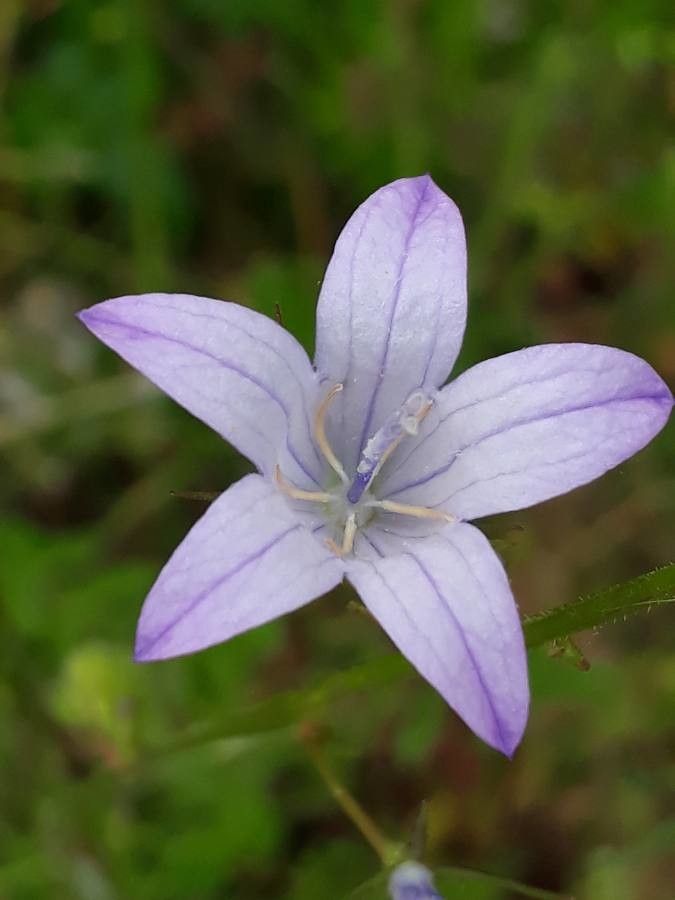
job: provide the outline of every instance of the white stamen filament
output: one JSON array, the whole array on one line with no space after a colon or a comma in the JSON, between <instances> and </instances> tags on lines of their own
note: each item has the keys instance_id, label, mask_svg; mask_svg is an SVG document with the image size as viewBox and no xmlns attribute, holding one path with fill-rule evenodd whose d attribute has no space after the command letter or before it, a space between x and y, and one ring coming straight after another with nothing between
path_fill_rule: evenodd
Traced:
<instances>
[{"instance_id":1,"label":"white stamen filament","mask_svg":"<svg viewBox=\"0 0 675 900\"><path fill-rule=\"evenodd\" d=\"M331 388L319 406L315 417L314 426L314 432L316 440L324 456L331 467L338 475L344 484L349 484L349 479L342 465L336 456L327 438L325 430L325 420L328 409L336 395L343 390L343 384L338 383Z\"/></svg>"},{"instance_id":2,"label":"white stamen filament","mask_svg":"<svg viewBox=\"0 0 675 900\"><path fill-rule=\"evenodd\" d=\"M452 523L457 521L456 517L442 511L436 509L399 503L395 501L385 500L372 500L366 505L373 508L379 508L384 510L390 512L417 518L437 520Z\"/></svg>"},{"instance_id":3,"label":"white stamen filament","mask_svg":"<svg viewBox=\"0 0 675 900\"><path fill-rule=\"evenodd\" d=\"M284 477L279 466L275 465L275 481L280 490L292 499L306 501L324 503L330 502L334 499L333 495L327 492L319 492L303 490L296 487L288 482Z\"/></svg>"},{"instance_id":4,"label":"white stamen filament","mask_svg":"<svg viewBox=\"0 0 675 900\"><path fill-rule=\"evenodd\" d=\"M333 539L329 538L325 540L326 546L335 554L339 556L344 556L349 554L353 549L355 537L358 529L356 518L356 514L352 513L348 517L345 524L341 547Z\"/></svg>"}]
</instances>

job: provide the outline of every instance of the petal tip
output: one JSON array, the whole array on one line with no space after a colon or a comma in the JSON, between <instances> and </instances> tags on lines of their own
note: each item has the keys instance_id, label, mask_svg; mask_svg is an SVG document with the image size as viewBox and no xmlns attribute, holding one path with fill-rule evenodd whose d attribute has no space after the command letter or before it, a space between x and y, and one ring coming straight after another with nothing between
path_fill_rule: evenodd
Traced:
<instances>
[{"instance_id":1,"label":"petal tip","mask_svg":"<svg viewBox=\"0 0 675 900\"><path fill-rule=\"evenodd\" d=\"M667 384L662 380L658 374L654 372L654 375L658 380L652 392L645 397L645 401L652 401L652 428L649 436L647 442L651 441L665 426L669 419L675 404L675 399Z\"/></svg>"},{"instance_id":2,"label":"petal tip","mask_svg":"<svg viewBox=\"0 0 675 900\"><path fill-rule=\"evenodd\" d=\"M507 718L503 716L495 720L496 731L495 740L489 742L500 753L512 760L523 738L528 719L529 707L529 699L522 708L513 710L511 716Z\"/></svg>"},{"instance_id":3,"label":"petal tip","mask_svg":"<svg viewBox=\"0 0 675 900\"><path fill-rule=\"evenodd\" d=\"M422 198L431 193L436 193L446 200L450 199L439 187L433 179L429 172L425 172L419 175L404 177L384 186L381 190L385 191L389 189L409 191L417 198Z\"/></svg>"},{"instance_id":4,"label":"petal tip","mask_svg":"<svg viewBox=\"0 0 675 900\"><path fill-rule=\"evenodd\" d=\"M492 734L481 733L475 729L479 737L495 750L504 756L510 761L513 760L515 754L522 740L524 732L524 726L516 731L507 730L501 723L497 724Z\"/></svg>"},{"instance_id":5,"label":"petal tip","mask_svg":"<svg viewBox=\"0 0 675 900\"><path fill-rule=\"evenodd\" d=\"M74 316L87 327L89 322L92 317L92 311L95 307L90 307L77 311Z\"/></svg>"},{"instance_id":6,"label":"petal tip","mask_svg":"<svg viewBox=\"0 0 675 900\"><path fill-rule=\"evenodd\" d=\"M136 663L147 663L161 660L167 658L170 654L161 653L161 647L162 642L156 638L137 631L133 655L133 661Z\"/></svg>"},{"instance_id":7,"label":"petal tip","mask_svg":"<svg viewBox=\"0 0 675 900\"><path fill-rule=\"evenodd\" d=\"M147 653L145 646L137 642L133 652L133 663L141 664L154 661L154 658L151 654Z\"/></svg>"},{"instance_id":8,"label":"petal tip","mask_svg":"<svg viewBox=\"0 0 675 900\"><path fill-rule=\"evenodd\" d=\"M418 176L414 176L410 178L411 183L414 183L422 192L432 186L437 187L429 172L425 172Z\"/></svg>"},{"instance_id":9,"label":"petal tip","mask_svg":"<svg viewBox=\"0 0 675 900\"><path fill-rule=\"evenodd\" d=\"M523 732L515 736L507 736L506 739L500 739L499 743L494 746L501 753L510 761L512 761L519 746L522 740Z\"/></svg>"},{"instance_id":10,"label":"petal tip","mask_svg":"<svg viewBox=\"0 0 675 900\"><path fill-rule=\"evenodd\" d=\"M94 333L96 328L100 323L100 316L101 308L109 301L103 301L103 302L90 306L75 313L76 318L87 328Z\"/></svg>"},{"instance_id":11,"label":"petal tip","mask_svg":"<svg viewBox=\"0 0 675 900\"><path fill-rule=\"evenodd\" d=\"M661 397L659 398L659 402L663 403L669 415L675 405L675 396L671 393L669 388L664 384L665 390Z\"/></svg>"}]
</instances>

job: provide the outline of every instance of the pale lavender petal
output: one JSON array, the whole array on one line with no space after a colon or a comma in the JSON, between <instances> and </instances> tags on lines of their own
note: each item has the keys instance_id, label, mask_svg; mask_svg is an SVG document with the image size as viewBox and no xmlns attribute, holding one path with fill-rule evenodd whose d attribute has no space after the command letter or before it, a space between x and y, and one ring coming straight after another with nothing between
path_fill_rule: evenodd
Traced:
<instances>
[{"instance_id":1,"label":"pale lavender petal","mask_svg":"<svg viewBox=\"0 0 675 900\"><path fill-rule=\"evenodd\" d=\"M460 518L469 520L491 514L523 508L566 492L603 474L645 446L664 427L673 405L672 393L648 364L632 354L612 348L583 344L552 344L529 348L478 364L443 389L414 446L402 449L380 484L381 494L403 502L442 508Z\"/></svg>"},{"instance_id":2,"label":"pale lavender petal","mask_svg":"<svg viewBox=\"0 0 675 900\"><path fill-rule=\"evenodd\" d=\"M529 699L525 650L519 617L503 567L485 537L472 525L459 523L423 540L411 540L393 556L385 556L390 548L380 544L380 537L368 532L368 540L384 555L376 561L354 560L348 564L348 575L364 602L400 650L483 740L510 756L520 740L525 726Z\"/></svg>"},{"instance_id":3,"label":"pale lavender petal","mask_svg":"<svg viewBox=\"0 0 675 900\"><path fill-rule=\"evenodd\" d=\"M313 486L320 481L323 465L311 440L310 423L317 400L318 383L307 355L294 338L272 320L237 304L186 295L151 294L110 299L81 312L78 316L94 334L199 419L207 423L256 464L261 471L270 476L279 461L286 476L301 485Z\"/></svg>"},{"instance_id":4,"label":"pale lavender petal","mask_svg":"<svg viewBox=\"0 0 675 900\"><path fill-rule=\"evenodd\" d=\"M336 405L337 425L334 438L345 468L352 474L366 441L416 388L434 389L446 380L460 348L466 317L466 254L463 224L457 207L427 176L399 180L378 190L358 208L339 237L323 283L317 311L317 336L316 365L320 375L331 382L346 385Z\"/></svg>"},{"instance_id":5,"label":"pale lavender petal","mask_svg":"<svg viewBox=\"0 0 675 900\"><path fill-rule=\"evenodd\" d=\"M275 488L259 475L250 475L235 484L216 500L181 543L163 569L145 601L138 626L136 644L136 660L143 661L162 659L190 653L221 642L297 608L328 591L341 581L344 565L316 539Z\"/></svg>"}]
</instances>

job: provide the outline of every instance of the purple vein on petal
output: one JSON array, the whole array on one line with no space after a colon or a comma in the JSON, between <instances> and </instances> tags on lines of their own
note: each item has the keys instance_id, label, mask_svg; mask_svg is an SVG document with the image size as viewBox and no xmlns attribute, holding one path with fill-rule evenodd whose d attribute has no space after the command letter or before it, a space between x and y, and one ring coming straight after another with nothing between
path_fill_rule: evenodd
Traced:
<instances>
[{"instance_id":1,"label":"purple vein on petal","mask_svg":"<svg viewBox=\"0 0 675 900\"><path fill-rule=\"evenodd\" d=\"M483 404L505 399L511 391L517 390L525 386L531 387L535 386L539 387L550 382L554 382L568 374L564 372L556 372L555 374L529 380L516 382L499 391L495 394L489 394L459 406L455 407L434 422L432 426L423 434L417 442L412 442L405 456L398 453L387 472L387 479L391 478L404 467L408 460L419 452L422 448L447 421L459 414ZM452 387L455 382L459 382L473 370L469 369L448 385L444 390ZM600 374L602 370L587 369L578 369L579 372L589 372L593 374Z\"/></svg>"},{"instance_id":2,"label":"purple vein on petal","mask_svg":"<svg viewBox=\"0 0 675 900\"><path fill-rule=\"evenodd\" d=\"M434 325L432 330L431 345L427 354L427 359L424 372L420 384L421 387L426 387L428 374L436 352L441 331L440 321L443 308L443 304L440 300L436 305ZM446 233L446 240L444 246L446 250L450 242L450 233Z\"/></svg>"},{"instance_id":3,"label":"purple vein on petal","mask_svg":"<svg viewBox=\"0 0 675 900\"><path fill-rule=\"evenodd\" d=\"M317 572L327 565L334 565L337 559L333 556L328 556L303 571L302 575L306 576L309 573ZM247 620L248 610L244 610L240 616L232 620L230 624L232 630L233 636L237 634L241 633L241 622ZM298 577L297 572L290 580L279 585L278 589L278 593L282 593L290 586L296 584Z\"/></svg>"},{"instance_id":4,"label":"purple vein on petal","mask_svg":"<svg viewBox=\"0 0 675 900\"><path fill-rule=\"evenodd\" d=\"M270 437L269 434L257 427L257 424L247 420L247 425L250 430L255 433L258 439L269 447L272 453L276 452L276 445ZM208 381L205 387L200 387L190 383L186 380L182 379L183 383L196 395L200 397L205 403L213 405L213 397L208 388ZM177 377L183 375L183 371L192 372L198 367L196 363L184 363L173 367L173 372ZM209 365L208 362L203 365Z\"/></svg>"},{"instance_id":5,"label":"purple vein on petal","mask_svg":"<svg viewBox=\"0 0 675 900\"><path fill-rule=\"evenodd\" d=\"M509 747L509 743L505 738L502 725L496 712L492 698L488 691L474 655L466 639L464 631L451 608L445 601L435 581L426 568L416 556L410 552L406 552L400 555L409 557L418 567L422 575L430 586L442 608L448 612L467 654L468 659L475 672L493 718L498 737L503 748ZM419 629L417 624L404 603L401 603L397 594L377 566L369 561L364 561L373 571L390 594L398 609L403 613L409 624L412 631L420 637L428 648L430 655L443 673L449 684L455 682L455 676L448 669L445 661L439 654L429 636ZM369 538L371 544L377 552L381 551ZM401 650L406 653L402 646Z\"/></svg>"},{"instance_id":6,"label":"purple vein on petal","mask_svg":"<svg viewBox=\"0 0 675 900\"><path fill-rule=\"evenodd\" d=\"M424 372L420 383L422 388L426 385L428 375L437 347L440 334L440 320L442 307L441 303L437 303L436 307L434 325L432 332L431 346L427 354L427 359Z\"/></svg>"},{"instance_id":7,"label":"purple vein on petal","mask_svg":"<svg viewBox=\"0 0 675 900\"><path fill-rule=\"evenodd\" d=\"M395 488L387 497L392 497L412 488L421 486L431 481L438 476L444 474L451 469L460 454L479 446L485 441L500 434L533 424L557 418L566 415L593 409L599 409L608 406L634 402L650 402L663 403L667 398L663 395L640 395L610 398L604 401L575 405L543 415L538 415L513 421L480 436L478 440L468 444L458 450L449 462L422 477ZM441 421L444 421L459 410L454 410ZM443 423L438 423L435 429L439 427Z\"/></svg>"},{"instance_id":8,"label":"purple vein on petal","mask_svg":"<svg viewBox=\"0 0 675 900\"><path fill-rule=\"evenodd\" d=\"M115 319L95 313L95 315L89 314L89 320L97 322L127 331L132 338L136 335L145 337L152 340L163 340L177 345L208 358L251 383L264 393L281 408L290 425L290 413L283 400L266 385L249 373L215 355L203 348L199 348L176 337L157 333L136 325L130 325ZM303 472L314 484L319 485L319 481L307 468L290 443L287 435L287 445L292 457Z\"/></svg>"},{"instance_id":9,"label":"purple vein on petal","mask_svg":"<svg viewBox=\"0 0 675 900\"><path fill-rule=\"evenodd\" d=\"M478 484L485 485L504 477L519 474L523 471L521 467L514 469L502 470L487 477L479 477L461 486L443 499L432 504L432 508L438 508L449 502L454 500L466 491ZM541 478L540 470L582 460L588 457L594 457L597 453L597 448L593 447L569 455L561 459L543 461L536 464L536 467L528 468L528 474L531 479Z\"/></svg>"},{"instance_id":10,"label":"purple vein on petal","mask_svg":"<svg viewBox=\"0 0 675 900\"><path fill-rule=\"evenodd\" d=\"M209 313L200 313L192 311L188 314L192 318L200 318L219 323L238 331L250 338L254 342L259 343L268 348L284 365L299 388L303 401L303 409L308 429L311 434L311 416L306 405L303 385L297 373L280 350L272 344L259 336L252 334L241 325L225 317L219 317ZM185 310L170 304L159 304L152 304L155 309L162 310L168 309L180 314L185 314ZM323 466L323 462L312 440L312 448L319 465Z\"/></svg>"},{"instance_id":11,"label":"purple vein on petal","mask_svg":"<svg viewBox=\"0 0 675 900\"><path fill-rule=\"evenodd\" d=\"M444 662L432 644L428 636L418 629L417 624L411 616L406 606L402 604L396 592L382 573L376 564L369 560L364 560L363 563L371 567L373 572L388 591L397 607L401 610L411 627L411 630L421 638L428 647L431 655L437 662L439 666L445 673L447 677L449 673Z\"/></svg>"},{"instance_id":12,"label":"purple vein on petal","mask_svg":"<svg viewBox=\"0 0 675 900\"><path fill-rule=\"evenodd\" d=\"M358 538L363 540L370 545L380 558L384 558L385 554L372 539L372 537L368 536L362 529L358 533Z\"/></svg>"},{"instance_id":13,"label":"purple vein on petal","mask_svg":"<svg viewBox=\"0 0 675 900\"><path fill-rule=\"evenodd\" d=\"M501 747L505 750L511 745L504 732L503 726L494 704L492 696L488 689L474 653L467 639L463 628L456 616L451 606L445 599L434 578L417 556L410 552L403 554L409 556L416 564L436 595L439 602L443 608L450 616L477 677L491 712ZM473 574L470 568L469 573ZM436 658L440 660L437 654Z\"/></svg>"},{"instance_id":14,"label":"purple vein on petal","mask_svg":"<svg viewBox=\"0 0 675 900\"><path fill-rule=\"evenodd\" d=\"M491 694L488 689L474 652L467 641L465 632L450 605L445 599L436 581L423 563L413 552L406 550L401 555L410 557L416 564L438 599L443 609L447 611L464 646L470 663L475 672L491 713L502 749L510 756L512 750L510 741L505 733L503 724L498 714ZM414 631L422 636L442 671L449 675L444 662L429 639L417 629L416 624L407 609L400 602L395 592L373 562L363 561L368 563L387 589L410 623ZM485 599L486 607L491 611L491 605L480 580L473 575L473 569L463 552L451 541L446 536L439 534L447 545L458 555L472 579ZM371 546L382 557L386 556L370 535L367 539ZM454 677L448 679L453 682Z\"/></svg>"},{"instance_id":15,"label":"purple vein on petal","mask_svg":"<svg viewBox=\"0 0 675 900\"><path fill-rule=\"evenodd\" d=\"M351 338L353 326L353 303L349 302L349 325L348 334L351 336L348 344L348 354L347 367L344 375L340 380L344 385L349 385L349 377L353 363L353 341ZM350 258L350 273L349 277L350 289L350 297L354 295L355 279L356 248ZM355 248L359 245L363 234L373 211L374 207L371 205L366 212L355 242ZM346 405L343 400L341 404L342 414L342 433L345 434L345 413Z\"/></svg>"},{"instance_id":16,"label":"purple vein on petal","mask_svg":"<svg viewBox=\"0 0 675 900\"><path fill-rule=\"evenodd\" d=\"M384 350L379 368L379 377L374 386L367 409L358 450L357 458L360 458L362 451L369 436L375 405L386 369L386 365L390 348L392 329L402 287L402 276L408 256L408 252L411 240L418 225L418 217L424 201L427 195L431 179L427 176L424 186L416 201L414 212L405 239L398 268L395 290L388 319Z\"/></svg>"},{"instance_id":17,"label":"purple vein on petal","mask_svg":"<svg viewBox=\"0 0 675 900\"><path fill-rule=\"evenodd\" d=\"M191 603L176 616L157 634L136 649L136 658L142 659L154 647L181 621L193 612L199 605L210 597L212 593L248 566L260 560L270 550L280 543L290 534L300 529L302 525L298 523L278 534L261 547L238 563L197 595Z\"/></svg>"}]
</instances>

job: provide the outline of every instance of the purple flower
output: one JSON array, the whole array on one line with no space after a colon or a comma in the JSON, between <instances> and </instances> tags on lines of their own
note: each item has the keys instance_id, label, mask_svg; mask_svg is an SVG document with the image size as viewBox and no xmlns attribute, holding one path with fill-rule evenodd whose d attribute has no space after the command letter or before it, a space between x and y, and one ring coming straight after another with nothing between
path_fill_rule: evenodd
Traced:
<instances>
[{"instance_id":1,"label":"purple flower","mask_svg":"<svg viewBox=\"0 0 675 900\"><path fill-rule=\"evenodd\" d=\"M439 390L458 356L466 318L466 252L462 220L454 203L426 176L398 181L380 189L355 212L339 238L322 286L317 313L317 347L314 367L296 340L271 319L236 304L186 295L153 294L112 299L82 312L80 318L95 335L248 457L259 470L230 487L207 510L166 564L145 602L137 631L136 660L158 660L200 650L296 609L348 578L395 644L481 738L510 756L522 736L528 707L526 660L519 617L502 564L471 519L529 506L589 482L642 448L666 423L674 398L659 376L641 359L620 350L585 344L550 344L517 351L476 365Z\"/></svg>"},{"instance_id":2,"label":"purple flower","mask_svg":"<svg viewBox=\"0 0 675 900\"><path fill-rule=\"evenodd\" d=\"M436 892L431 873L419 863L409 861L401 864L393 872L389 881L389 892L392 900L442 900L441 896Z\"/></svg>"}]
</instances>

